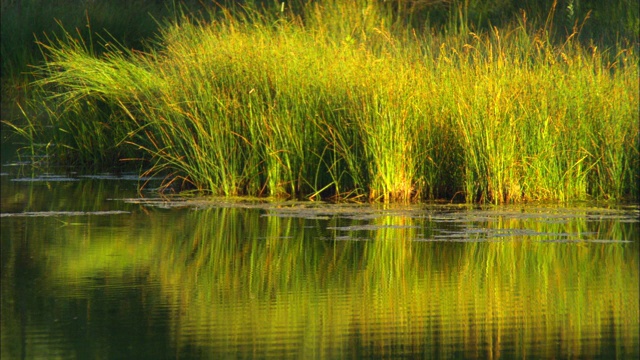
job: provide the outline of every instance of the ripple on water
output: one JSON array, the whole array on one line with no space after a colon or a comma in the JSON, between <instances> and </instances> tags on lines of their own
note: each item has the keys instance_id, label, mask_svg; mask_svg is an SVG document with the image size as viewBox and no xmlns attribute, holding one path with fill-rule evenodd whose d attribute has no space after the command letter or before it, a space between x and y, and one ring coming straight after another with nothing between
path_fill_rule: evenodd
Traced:
<instances>
[{"instance_id":1,"label":"ripple on water","mask_svg":"<svg viewBox=\"0 0 640 360\"><path fill-rule=\"evenodd\" d=\"M114 210L112 211L51 211L33 212L11 213L0 213L0 217L46 217L69 216L76 216L99 215L109 215L130 214L130 211Z\"/></svg>"},{"instance_id":2,"label":"ripple on water","mask_svg":"<svg viewBox=\"0 0 640 360\"><path fill-rule=\"evenodd\" d=\"M81 180L77 178L76 178L57 176L39 176L41 177L25 178L19 178L11 179L12 182L76 182Z\"/></svg>"},{"instance_id":3,"label":"ripple on water","mask_svg":"<svg viewBox=\"0 0 640 360\"><path fill-rule=\"evenodd\" d=\"M128 181L144 181L159 180L163 180L156 177L147 177L141 176L134 174L124 174L120 175L112 174L102 174L100 175L80 175L79 178L97 180L105 180Z\"/></svg>"}]
</instances>

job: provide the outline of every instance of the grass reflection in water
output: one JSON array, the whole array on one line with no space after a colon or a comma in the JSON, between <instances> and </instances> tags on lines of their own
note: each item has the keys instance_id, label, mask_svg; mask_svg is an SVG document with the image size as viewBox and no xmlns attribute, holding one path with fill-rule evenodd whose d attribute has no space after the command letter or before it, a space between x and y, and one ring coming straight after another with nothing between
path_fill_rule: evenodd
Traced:
<instances>
[{"instance_id":1,"label":"grass reflection in water","mask_svg":"<svg viewBox=\"0 0 640 360\"><path fill-rule=\"evenodd\" d=\"M176 331L181 337L177 343L196 343L214 347L216 352L255 354L266 356L277 354L310 357L351 355L355 345L361 355L408 354L418 353L446 357L462 355L496 357L505 351L513 355L553 356L558 354L588 356L602 352L600 340L612 336L610 328L621 341L616 345L621 353L633 353L637 343L638 317L638 260L622 244L546 243L521 238L517 241L458 243L421 243L412 241L426 224L410 217L383 216L372 221L381 228L370 233L370 241L317 241L319 237L332 237L321 232L331 221L314 220L314 229L305 228L304 219L288 217L258 217L240 209L212 209L190 214L196 224L180 245L158 237L163 259L174 259L158 267L157 273L163 282L182 289L168 295L171 302L179 302L183 307L174 316L175 326L188 326L198 331ZM539 224L537 231L550 233L582 226L579 222L568 224ZM491 223L501 229L518 228L517 220ZM617 231L610 229L594 229L608 233Z\"/></svg>"},{"instance_id":2,"label":"grass reflection in water","mask_svg":"<svg viewBox=\"0 0 640 360\"><path fill-rule=\"evenodd\" d=\"M590 242L599 239L638 239L638 226L603 217L598 221L586 210L561 221L544 221L544 216L516 217L514 213L473 210L428 215L425 211L322 214L310 212L303 217L283 216L276 210L219 207L195 210L146 208L148 212L88 219L83 226L60 227L54 219L46 223L43 218L7 218L13 221L44 222L44 226L30 226L24 243L42 275L42 291L57 299L87 299L87 313L94 315L104 291L96 293L94 278L121 288L131 284L139 290L143 311L153 313L162 302L163 313L147 314L140 331L158 322L165 322L173 353L185 357L319 358L386 357L584 357L612 355L625 356L638 354L638 242ZM432 241L437 234L459 232L476 228L460 241ZM3 333L10 334L18 322L3 304ZM12 295L5 280L17 260L3 267L3 298ZM128 308L121 305L115 316L129 317ZM17 245L21 235L11 232L10 237ZM433 217L457 221L434 223ZM91 340L98 344L109 341L109 337ZM568 234L555 243L553 234ZM365 241L336 241L336 237ZM54 227L57 234L52 244L50 237ZM3 346L10 341L3 335Z\"/></svg>"}]
</instances>

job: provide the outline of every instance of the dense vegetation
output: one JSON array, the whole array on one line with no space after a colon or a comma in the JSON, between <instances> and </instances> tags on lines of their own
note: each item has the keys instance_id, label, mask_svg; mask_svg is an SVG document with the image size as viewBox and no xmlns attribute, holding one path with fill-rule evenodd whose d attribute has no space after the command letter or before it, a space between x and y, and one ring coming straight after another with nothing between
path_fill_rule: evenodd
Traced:
<instances>
[{"instance_id":1,"label":"dense vegetation","mask_svg":"<svg viewBox=\"0 0 640 360\"><path fill-rule=\"evenodd\" d=\"M639 192L640 155L638 67L638 17L630 6L637 6L637 1L623 1L603 8L597 1L525 2L496 1L487 6L475 1L323 1L202 8L201 12L177 11L158 24L157 35L145 45L124 35L98 37L85 25L86 32L55 32L39 39L45 62L36 69L25 110L29 124L18 129L35 146L40 143L61 162L84 166L112 166L125 160L140 159L151 172L166 175L166 185L179 189L192 188L223 195L282 195L314 198L327 197L398 201L441 198L474 201L576 200L590 198L637 199ZM5 64L5 32L3 28L3 72Z\"/></svg>"}]
</instances>

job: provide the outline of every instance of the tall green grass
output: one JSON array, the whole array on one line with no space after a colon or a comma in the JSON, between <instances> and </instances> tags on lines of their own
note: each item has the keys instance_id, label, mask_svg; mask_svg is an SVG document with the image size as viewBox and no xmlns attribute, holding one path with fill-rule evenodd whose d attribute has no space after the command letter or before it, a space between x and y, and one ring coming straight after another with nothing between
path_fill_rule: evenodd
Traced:
<instances>
[{"instance_id":1,"label":"tall green grass","mask_svg":"<svg viewBox=\"0 0 640 360\"><path fill-rule=\"evenodd\" d=\"M524 15L518 22L488 31L471 31L462 10L446 31L418 31L394 22L393 14L374 1L326 1L304 4L302 17L286 11L272 13L249 7L209 14L208 21L187 17L163 25L154 44L146 52L134 51L113 41L103 41L101 55L73 36L48 39L41 45L48 59L34 85L33 109L47 113L39 124L41 138L55 144L56 156L70 163L112 165L118 159L146 159L152 171L167 175L166 185L195 188L217 194L352 198L388 201L440 198L498 203L536 200L637 199L640 168L638 58L632 46L613 54L594 45L586 47L575 41L579 29L559 43L551 41L549 24L531 24Z\"/></svg>"}]
</instances>

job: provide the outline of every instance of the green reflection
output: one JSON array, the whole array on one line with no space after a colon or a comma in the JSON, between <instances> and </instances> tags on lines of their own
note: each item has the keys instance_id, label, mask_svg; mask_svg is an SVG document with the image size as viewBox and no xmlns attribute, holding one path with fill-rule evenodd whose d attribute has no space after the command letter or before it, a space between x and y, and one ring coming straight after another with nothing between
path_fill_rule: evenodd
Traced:
<instances>
[{"instance_id":1,"label":"green reflection","mask_svg":"<svg viewBox=\"0 0 640 360\"><path fill-rule=\"evenodd\" d=\"M588 210L577 210L561 221L548 221L539 217L525 218L470 210L447 217L468 217L468 223L434 222L432 217L381 215L365 220L333 216L311 219L273 215L260 209L227 208L162 210L140 206L127 215L73 217L74 226L63 226L53 218L4 218L2 224L2 358L16 358L26 349L33 356L34 329L61 337L54 350L63 355L94 357L116 347L122 352L109 354L133 356L142 351L150 357L163 351L180 357L323 358L375 356L474 357L629 357L638 356L639 302L638 243L603 243L575 241L589 239L638 239L638 224L588 217ZM465 242L431 241L438 233L469 230ZM53 325L53 318L79 317L62 325ZM561 234L571 234L562 242L549 242ZM74 320L90 331L78 333Z\"/></svg>"},{"instance_id":2,"label":"green reflection","mask_svg":"<svg viewBox=\"0 0 640 360\"><path fill-rule=\"evenodd\" d=\"M379 217L372 222L382 228L372 232L370 241L317 241L328 222L282 217L259 217L240 209L212 209L188 215L196 226L181 244L160 239L163 257L175 260L158 268L161 283L182 289L170 293L167 301L181 303L173 318L178 344L199 344L210 347L211 351L267 356L279 353L295 356L338 356L351 353L356 342L361 355L378 356L393 351L448 357L462 355L496 357L506 352L515 355L553 356L559 354L582 356L612 351L610 345L620 354L637 354L638 308L638 265L635 245L592 243L545 243L523 238L497 242L447 243L422 243L411 241L425 224L409 217ZM538 224L538 231L548 233L588 225L579 221L568 224ZM492 223L498 230L516 226L516 220ZM178 329L185 324L201 330L187 333ZM613 231L600 224L597 230L606 233Z\"/></svg>"}]
</instances>

